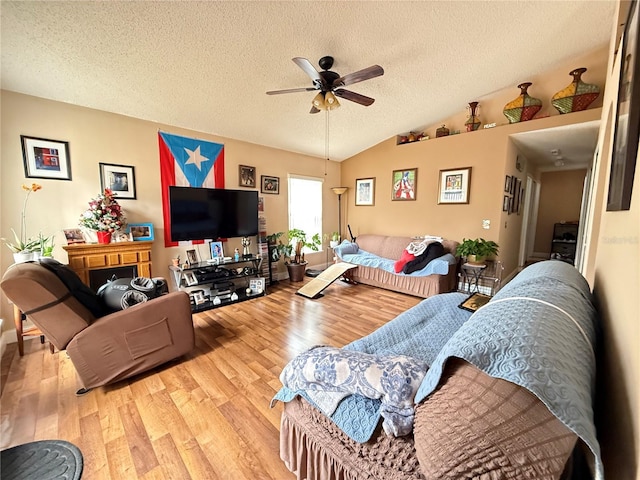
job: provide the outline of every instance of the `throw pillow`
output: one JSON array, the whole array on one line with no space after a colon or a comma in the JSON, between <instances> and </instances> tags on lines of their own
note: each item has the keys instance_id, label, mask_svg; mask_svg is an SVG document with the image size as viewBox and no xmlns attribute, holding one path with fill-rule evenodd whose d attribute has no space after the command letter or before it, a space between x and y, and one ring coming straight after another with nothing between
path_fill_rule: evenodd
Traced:
<instances>
[{"instance_id":1,"label":"throw pillow","mask_svg":"<svg viewBox=\"0 0 640 480\"><path fill-rule=\"evenodd\" d=\"M416 257L411 253L410 253L405 249L402 254L401 258L397 261L396 261L394 265L394 269L396 273L399 273L403 271L403 269L408 262L414 260Z\"/></svg>"},{"instance_id":2,"label":"throw pillow","mask_svg":"<svg viewBox=\"0 0 640 480\"><path fill-rule=\"evenodd\" d=\"M402 270L406 275L422 269L432 260L445 254L443 245L439 242L432 242L427 247L424 252L413 260L406 263Z\"/></svg>"}]
</instances>

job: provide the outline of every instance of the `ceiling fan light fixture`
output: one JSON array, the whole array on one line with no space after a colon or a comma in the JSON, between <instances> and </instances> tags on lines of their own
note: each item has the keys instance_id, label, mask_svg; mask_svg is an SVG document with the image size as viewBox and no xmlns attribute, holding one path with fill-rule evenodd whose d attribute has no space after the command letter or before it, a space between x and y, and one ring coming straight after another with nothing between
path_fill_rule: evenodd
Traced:
<instances>
[{"instance_id":1,"label":"ceiling fan light fixture","mask_svg":"<svg viewBox=\"0 0 640 480\"><path fill-rule=\"evenodd\" d=\"M325 96L324 105L327 110L332 110L341 106L333 92L329 91L330 92L326 92Z\"/></svg>"},{"instance_id":2,"label":"ceiling fan light fixture","mask_svg":"<svg viewBox=\"0 0 640 480\"><path fill-rule=\"evenodd\" d=\"M312 105L319 110L326 110L327 108L325 105L325 97L323 93L324 92L320 92L313 98L312 103Z\"/></svg>"}]
</instances>

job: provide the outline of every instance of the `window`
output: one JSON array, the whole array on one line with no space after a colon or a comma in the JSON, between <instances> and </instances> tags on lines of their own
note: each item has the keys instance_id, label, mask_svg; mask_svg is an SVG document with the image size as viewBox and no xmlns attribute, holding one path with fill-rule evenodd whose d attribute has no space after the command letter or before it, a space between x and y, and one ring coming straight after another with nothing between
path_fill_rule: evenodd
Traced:
<instances>
[{"instance_id":1,"label":"window","mask_svg":"<svg viewBox=\"0 0 640 480\"><path fill-rule=\"evenodd\" d=\"M303 230L306 234L307 239L310 240L316 232L322 239L322 188L323 180L319 178L293 175L289 175L288 179L289 205L289 229L297 228ZM305 247L304 254L313 251Z\"/></svg>"}]
</instances>

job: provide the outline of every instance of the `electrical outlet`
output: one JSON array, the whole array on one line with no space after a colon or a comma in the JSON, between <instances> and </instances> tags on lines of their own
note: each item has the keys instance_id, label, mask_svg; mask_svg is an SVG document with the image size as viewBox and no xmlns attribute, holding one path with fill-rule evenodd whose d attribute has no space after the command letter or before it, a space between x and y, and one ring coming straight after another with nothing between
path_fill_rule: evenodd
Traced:
<instances>
[{"instance_id":1,"label":"electrical outlet","mask_svg":"<svg viewBox=\"0 0 640 480\"><path fill-rule=\"evenodd\" d=\"M490 220L486 219L485 219L483 220L482 221L482 228L485 229L490 229L490 224L491 224Z\"/></svg>"}]
</instances>

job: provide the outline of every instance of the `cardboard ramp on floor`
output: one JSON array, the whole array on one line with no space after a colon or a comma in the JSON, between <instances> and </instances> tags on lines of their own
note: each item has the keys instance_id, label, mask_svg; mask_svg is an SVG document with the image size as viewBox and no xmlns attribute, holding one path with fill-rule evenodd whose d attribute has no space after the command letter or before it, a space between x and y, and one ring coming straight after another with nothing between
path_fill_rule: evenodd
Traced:
<instances>
[{"instance_id":1,"label":"cardboard ramp on floor","mask_svg":"<svg viewBox=\"0 0 640 480\"><path fill-rule=\"evenodd\" d=\"M311 281L298 290L297 294L313 299L317 298L321 296L321 292L350 269L358 267L357 265L344 262L331 265Z\"/></svg>"}]
</instances>

